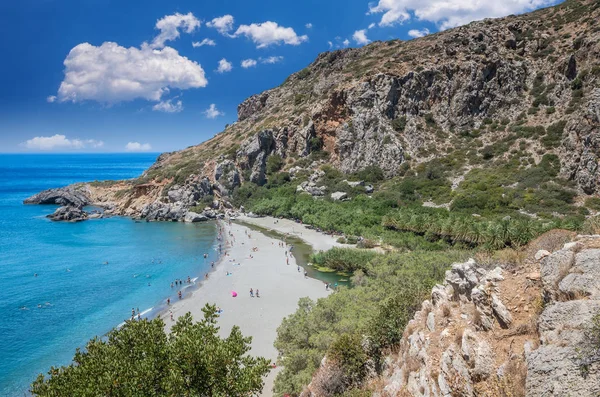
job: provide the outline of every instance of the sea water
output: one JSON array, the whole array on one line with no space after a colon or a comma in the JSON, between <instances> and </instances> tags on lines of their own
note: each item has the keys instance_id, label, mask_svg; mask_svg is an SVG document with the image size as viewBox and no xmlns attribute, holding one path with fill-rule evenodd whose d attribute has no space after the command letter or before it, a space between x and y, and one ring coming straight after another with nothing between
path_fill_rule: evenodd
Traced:
<instances>
[{"instance_id":1,"label":"sea water","mask_svg":"<svg viewBox=\"0 0 600 397\"><path fill-rule=\"evenodd\" d=\"M75 182L112 179L126 179L138 176L156 160L156 154L80 154L76 155L0 155L0 396L27 396L28 387L38 374L49 370L51 366L69 364L77 347L84 347L86 342L94 336L101 336L130 317L132 308L151 314L164 305L168 297L175 301L178 289L170 287L172 280L200 277L210 269L210 262L217 260L214 224L149 223L118 217L74 223L51 222L45 216L55 210L56 206L22 205L23 199L44 189L67 185Z\"/></svg>"}]
</instances>

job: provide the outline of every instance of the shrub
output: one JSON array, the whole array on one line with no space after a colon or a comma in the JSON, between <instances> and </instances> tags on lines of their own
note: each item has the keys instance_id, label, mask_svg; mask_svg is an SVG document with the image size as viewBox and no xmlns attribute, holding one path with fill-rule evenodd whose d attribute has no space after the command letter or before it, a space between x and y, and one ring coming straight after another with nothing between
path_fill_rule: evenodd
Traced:
<instances>
[{"instance_id":1,"label":"shrub","mask_svg":"<svg viewBox=\"0 0 600 397\"><path fill-rule=\"evenodd\" d=\"M403 132L405 129L407 123L407 119L406 116L402 116L397 118L392 121L392 126L396 132Z\"/></svg>"},{"instance_id":2,"label":"shrub","mask_svg":"<svg viewBox=\"0 0 600 397\"><path fill-rule=\"evenodd\" d=\"M266 165L266 170L267 174L272 174L279 171L284 165L284 162L282 158L279 154L273 154L268 157Z\"/></svg>"},{"instance_id":3,"label":"shrub","mask_svg":"<svg viewBox=\"0 0 600 397\"><path fill-rule=\"evenodd\" d=\"M135 321L127 321L122 328L111 330L105 339L96 338L88 342L85 351L77 350L72 364L61 368L52 368L47 379L41 373L31 386L31 394L38 396L162 396L185 395L238 396L259 393L263 386L262 377L269 373L268 360L248 356L251 338L244 338L236 325L226 339L221 339L218 334L216 307L207 305L204 309L204 319L194 324L189 313L178 319L168 337L161 319Z\"/></svg>"},{"instance_id":4,"label":"shrub","mask_svg":"<svg viewBox=\"0 0 600 397\"><path fill-rule=\"evenodd\" d=\"M590 197L585 200L585 205L586 207L595 211L600 211L600 198L598 197Z\"/></svg>"}]
</instances>

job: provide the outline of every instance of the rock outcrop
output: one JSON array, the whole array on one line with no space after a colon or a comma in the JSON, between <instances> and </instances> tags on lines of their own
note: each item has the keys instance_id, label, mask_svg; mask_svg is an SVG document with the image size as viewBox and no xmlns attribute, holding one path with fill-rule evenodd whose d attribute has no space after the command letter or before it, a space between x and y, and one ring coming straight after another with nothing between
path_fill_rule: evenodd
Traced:
<instances>
[{"instance_id":1,"label":"rock outcrop","mask_svg":"<svg viewBox=\"0 0 600 397\"><path fill-rule=\"evenodd\" d=\"M538 322L538 329L540 337L540 347L527 355L527 395L536 396L560 396L573 395L588 397L600 395L600 359L593 360L587 366L587 357L597 355L598 346L593 346L597 341L590 340L588 333L594 323L594 318L600 314L600 249L595 248L600 241L600 236L593 238L585 237L544 258L541 263L541 271L546 303Z\"/></svg>"},{"instance_id":2,"label":"rock outcrop","mask_svg":"<svg viewBox=\"0 0 600 397\"><path fill-rule=\"evenodd\" d=\"M483 270L473 261L453 265L446 275L444 284L437 285L432 289L431 300L423 302L422 307L408 324L397 356L389 357L383 377L376 382L374 396L506 396L562 396L573 395L588 397L600 395L600 357L598 353L600 329L600 248L600 236L580 236L554 253L531 256L518 268L507 271L498 267L491 270Z\"/></svg>"},{"instance_id":3,"label":"rock outcrop","mask_svg":"<svg viewBox=\"0 0 600 397\"><path fill-rule=\"evenodd\" d=\"M41 192L24 200L24 204L55 204L63 206L68 206L80 208L92 204L89 194L85 189L77 185L60 188L50 189Z\"/></svg>"},{"instance_id":4,"label":"rock outcrop","mask_svg":"<svg viewBox=\"0 0 600 397\"><path fill-rule=\"evenodd\" d=\"M87 220L89 218L89 214L85 211L78 207L69 205L59 207L54 213L46 216L50 219L54 221L62 221L75 222Z\"/></svg>"}]
</instances>

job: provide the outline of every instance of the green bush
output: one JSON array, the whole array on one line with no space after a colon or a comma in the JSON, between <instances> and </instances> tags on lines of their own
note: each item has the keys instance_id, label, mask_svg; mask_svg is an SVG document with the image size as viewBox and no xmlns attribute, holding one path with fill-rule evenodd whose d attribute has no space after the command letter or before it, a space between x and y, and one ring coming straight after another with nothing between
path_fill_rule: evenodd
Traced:
<instances>
[{"instance_id":1,"label":"green bush","mask_svg":"<svg viewBox=\"0 0 600 397\"><path fill-rule=\"evenodd\" d=\"M400 133L404 131L407 123L407 119L406 116L402 116L397 118L392 121L392 126L395 131Z\"/></svg>"},{"instance_id":2,"label":"green bush","mask_svg":"<svg viewBox=\"0 0 600 397\"><path fill-rule=\"evenodd\" d=\"M376 256L367 267L365 281L351 288L339 287L336 293L315 302L307 298L300 298L296 312L285 318L277 331L275 346L280 353L283 369L277 376L274 389L277 397L287 394L297 396L310 381L325 354L335 345L334 353L342 357L340 361L346 364L346 376L353 376L357 380L361 379L364 356L358 348L358 335L366 335L371 348L365 353L376 363L381 363L381 352L397 341L407 319L414 314L415 302L422 302L430 293L432 287L443 279L445 270L454 262L467 260L471 253L462 251L446 251L442 253L425 252L399 253Z\"/></svg>"},{"instance_id":3,"label":"green bush","mask_svg":"<svg viewBox=\"0 0 600 397\"><path fill-rule=\"evenodd\" d=\"M586 207L595 211L600 211L600 198L598 197L590 197L585 200L585 207Z\"/></svg>"},{"instance_id":4,"label":"green bush","mask_svg":"<svg viewBox=\"0 0 600 397\"><path fill-rule=\"evenodd\" d=\"M335 247L325 252L319 252L311 255L311 261L316 265L339 271L348 272L353 272L359 269L365 269L369 262L380 254L373 251L364 250L349 248L339 248Z\"/></svg>"},{"instance_id":5,"label":"green bush","mask_svg":"<svg viewBox=\"0 0 600 397\"><path fill-rule=\"evenodd\" d=\"M243 337L239 328L235 325L227 338L221 339L218 335L216 308L208 305L203 309L204 319L194 324L189 313L179 318L172 328L172 333L167 335L164 329L165 325L161 319L134 321L127 321L122 328L111 330L105 339L95 338L88 342L84 351L77 349L72 365L51 369L47 379L41 373L31 386L31 393L36 396L184 396L243 396L259 393L263 386L263 378L269 371L268 360L249 356L251 338Z\"/></svg>"},{"instance_id":6,"label":"green bush","mask_svg":"<svg viewBox=\"0 0 600 397\"><path fill-rule=\"evenodd\" d=\"M279 171L284 165L285 164L283 159L282 158L279 154L272 154L267 158L266 169L267 174L272 174Z\"/></svg>"}]
</instances>

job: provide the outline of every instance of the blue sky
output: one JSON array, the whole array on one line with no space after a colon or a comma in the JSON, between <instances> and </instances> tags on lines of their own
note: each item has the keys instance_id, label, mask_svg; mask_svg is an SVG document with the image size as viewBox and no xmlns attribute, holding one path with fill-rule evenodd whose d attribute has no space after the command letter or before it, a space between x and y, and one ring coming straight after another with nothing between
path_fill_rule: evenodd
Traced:
<instances>
[{"instance_id":1,"label":"blue sky","mask_svg":"<svg viewBox=\"0 0 600 397\"><path fill-rule=\"evenodd\" d=\"M506 0L499 2L476 0L316 0L293 2L261 0L207 2L178 0L9 0L0 2L0 51L3 55L0 70L0 152L74 152L169 151L200 143L223 129L224 125L236 121L236 106L247 97L278 85L290 74L305 67L321 52L337 48L362 46L371 41L398 38L405 40L487 17L505 16L555 4L559 0Z\"/></svg>"}]
</instances>

